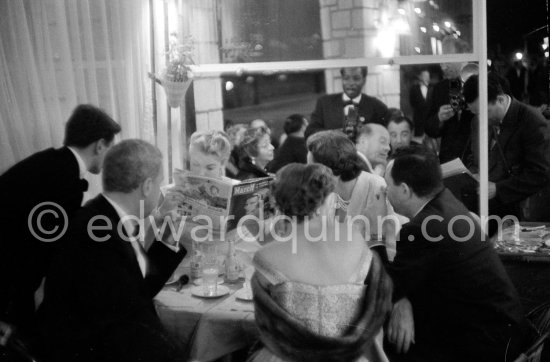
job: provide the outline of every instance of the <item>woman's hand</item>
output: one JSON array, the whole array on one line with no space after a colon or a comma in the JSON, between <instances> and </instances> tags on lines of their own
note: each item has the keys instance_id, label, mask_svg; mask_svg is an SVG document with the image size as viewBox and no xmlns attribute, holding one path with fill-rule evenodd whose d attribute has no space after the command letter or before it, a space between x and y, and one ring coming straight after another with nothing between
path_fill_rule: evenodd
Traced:
<instances>
[{"instance_id":1,"label":"woman's hand","mask_svg":"<svg viewBox=\"0 0 550 362\"><path fill-rule=\"evenodd\" d=\"M183 203L184 199L184 195L185 187L175 185L167 189L160 206L158 209L159 211L159 217L163 217L169 213L176 208L179 204Z\"/></svg>"}]
</instances>

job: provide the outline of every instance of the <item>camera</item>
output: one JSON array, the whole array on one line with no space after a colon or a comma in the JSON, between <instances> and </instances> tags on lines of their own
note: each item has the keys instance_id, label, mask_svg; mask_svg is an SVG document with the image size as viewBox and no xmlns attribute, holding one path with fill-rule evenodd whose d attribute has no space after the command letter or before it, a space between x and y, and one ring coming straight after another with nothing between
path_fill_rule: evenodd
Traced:
<instances>
[{"instance_id":1,"label":"camera","mask_svg":"<svg viewBox=\"0 0 550 362\"><path fill-rule=\"evenodd\" d=\"M355 107L350 107L347 116L345 117L344 126L342 130L351 141L355 143L357 137L358 131L360 124L359 119L359 115Z\"/></svg>"},{"instance_id":2,"label":"camera","mask_svg":"<svg viewBox=\"0 0 550 362\"><path fill-rule=\"evenodd\" d=\"M450 80L449 89L449 103L454 111L456 112L464 110L466 106L464 97L462 93L462 89L463 85L460 79Z\"/></svg>"}]
</instances>

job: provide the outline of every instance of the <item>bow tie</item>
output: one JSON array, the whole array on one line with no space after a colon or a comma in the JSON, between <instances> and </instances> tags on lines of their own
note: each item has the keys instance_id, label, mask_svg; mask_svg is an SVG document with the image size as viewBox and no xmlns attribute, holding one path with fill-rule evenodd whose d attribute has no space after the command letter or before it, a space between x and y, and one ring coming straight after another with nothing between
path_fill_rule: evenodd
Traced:
<instances>
[{"instance_id":1,"label":"bow tie","mask_svg":"<svg viewBox=\"0 0 550 362\"><path fill-rule=\"evenodd\" d=\"M86 192L88 189L88 185L89 187L88 181L85 179L79 179L79 188L82 192Z\"/></svg>"},{"instance_id":2,"label":"bow tie","mask_svg":"<svg viewBox=\"0 0 550 362\"><path fill-rule=\"evenodd\" d=\"M344 101L344 102L343 106L345 107L349 105L353 105L354 107L358 107L359 105L359 103L354 102L351 100L347 100L349 101Z\"/></svg>"}]
</instances>

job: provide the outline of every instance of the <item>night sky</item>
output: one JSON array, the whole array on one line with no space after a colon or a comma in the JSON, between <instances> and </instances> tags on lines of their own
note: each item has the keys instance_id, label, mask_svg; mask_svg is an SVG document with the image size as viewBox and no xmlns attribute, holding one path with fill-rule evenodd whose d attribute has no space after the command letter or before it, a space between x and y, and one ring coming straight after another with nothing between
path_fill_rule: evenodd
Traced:
<instances>
[{"instance_id":1,"label":"night sky","mask_svg":"<svg viewBox=\"0 0 550 362\"><path fill-rule=\"evenodd\" d=\"M547 20L546 0L487 0L488 40L488 46L490 50L496 51L498 43L504 55L517 50L523 50L524 44L523 36L528 33L546 24ZM538 42L548 32L542 31L531 37L529 41Z\"/></svg>"}]
</instances>

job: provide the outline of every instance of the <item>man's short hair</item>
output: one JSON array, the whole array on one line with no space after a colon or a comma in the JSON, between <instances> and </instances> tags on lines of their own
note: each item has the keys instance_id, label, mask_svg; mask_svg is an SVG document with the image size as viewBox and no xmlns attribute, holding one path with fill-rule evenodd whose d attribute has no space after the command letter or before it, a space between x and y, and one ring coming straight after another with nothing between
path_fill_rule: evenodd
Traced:
<instances>
[{"instance_id":1,"label":"man's short hair","mask_svg":"<svg viewBox=\"0 0 550 362\"><path fill-rule=\"evenodd\" d=\"M299 114L291 114L285 121L284 126L284 130L287 135L289 135L292 133L299 131L303 126L305 122L304 120L304 116L303 116Z\"/></svg>"},{"instance_id":2,"label":"man's short hair","mask_svg":"<svg viewBox=\"0 0 550 362\"><path fill-rule=\"evenodd\" d=\"M394 162L391 171L391 177L396 185L406 183L418 197L423 197L435 195L443 189L442 173L437 155L422 145L412 145L401 148L398 148L391 157Z\"/></svg>"},{"instance_id":3,"label":"man's short hair","mask_svg":"<svg viewBox=\"0 0 550 362\"><path fill-rule=\"evenodd\" d=\"M88 104L83 104L76 107L66 124L65 133L64 145L82 148L86 147L102 138L110 144L113 140L115 135L121 131L120 125L113 120L108 114L98 107Z\"/></svg>"},{"instance_id":4,"label":"man's short hair","mask_svg":"<svg viewBox=\"0 0 550 362\"><path fill-rule=\"evenodd\" d=\"M145 141L136 139L128 139L120 142L109 149L104 159L102 180L104 192L116 192L129 193L136 189L148 178L154 179L159 176L162 168L162 153L158 148Z\"/></svg>"},{"instance_id":5,"label":"man's short hair","mask_svg":"<svg viewBox=\"0 0 550 362\"><path fill-rule=\"evenodd\" d=\"M506 93L503 86L504 79L493 72L488 74L488 102L493 104L496 100L498 95L502 95ZM478 89L479 75L471 75L465 83L463 89L463 93L466 104L471 103L478 99Z\"/></svg>"},{"instance_id":6,"label":"man's short hair","mask_svg":"<svg viewBox=\"0 0 550 362\"><path fill-rule=\"evenodd\" d=\"M382 127L379 129L387 129L387 127L383 125L376 123L368 123L358 128L358 133L356 139L356 144L360 142L358 141L363 137L369 137L373 135L376 126Z\"/></svg>"},{"instance_id":7,"label":"man's short hair","mask_svg":"<svg viewBox=\"0 0 550 362\"><path fill-rule=\"evenodd\" d=\"M414 125L413 121L409 118L404 116L399 116L401 117L390 118L388 125L392 122L396 124L400 124L404 122L406 122L409 126L410 130L413 131L414 129Z\"/></svg>"},{"instance_id":8,"label":"man's short hair","mask_svg":"<svg viewBox=\"0 0 550 362\"><path fill-rule=\"evenodd\" d=\"M364 67L349 67L341 68L340 71L341 76L344 76L344 71L345 69L349 69L360 68L361 69L361 73L363 76L363 78L366 78L368 74L368 67L366 66L362 66Z\"/></svg>"}]
</instances>

